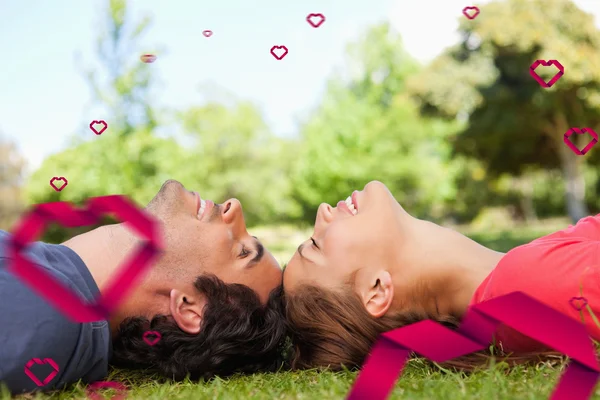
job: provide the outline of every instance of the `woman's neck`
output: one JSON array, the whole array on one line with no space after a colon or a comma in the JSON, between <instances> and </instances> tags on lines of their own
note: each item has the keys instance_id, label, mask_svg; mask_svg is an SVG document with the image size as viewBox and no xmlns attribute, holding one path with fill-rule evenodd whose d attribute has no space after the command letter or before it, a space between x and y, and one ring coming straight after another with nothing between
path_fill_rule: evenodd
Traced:
<instances>
[{"instance_id":1,"label":"woman's neck","mask_svg":"<svg viewBox=\"0 0 600 400\"><path fill-rule=\"evenodd\" d=\"M476 290L498 263L504 254L487 248L451 229L442 227L433 223L409 217L403 222L406 229L397 252L398 259L395 263L398 267L395 274L399 278L394 280L396 293L406 293L407 286L413 288L410 298L403 297L397 304L402 307L409 305L430 316L452 316L460 319L465 313Z\"/></svg>"}]
</instances>

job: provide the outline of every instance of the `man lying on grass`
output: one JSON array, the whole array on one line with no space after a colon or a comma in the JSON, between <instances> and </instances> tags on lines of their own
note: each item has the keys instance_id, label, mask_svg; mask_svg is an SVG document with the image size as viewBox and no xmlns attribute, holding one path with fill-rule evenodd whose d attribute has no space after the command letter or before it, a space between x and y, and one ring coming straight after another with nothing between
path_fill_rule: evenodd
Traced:
<instances>
[{"instance_id":1,"label":"man lying on grass","mask_svg":"<svg viewBox=\"0 0 600 400\"><path fill-rule=\"evenodd\" d=\"M0 378L12 393L56 389L81 379L85 382L102 381L107 375L109 362L121 367L150 369L176 381L189 375L192 379L210 378L215 375L226 376L235 373L273 370L279 366L280 347L285 337L285 326L277 309L282 273L277 262L258 240L247 232L240 202L233 198L220 205L200 198L197 193L188 191L178 181L168 180L145 210L162 223L165 251L110 321L76 324L46 302L6 269L10 263L6 250L9 234L0 231ZM90 302L99 296L105 284L140 240L121 223L102 227L75 237L60 245L37 242L27 250L28 256ZM51 358L60 370L48 384L40 388L24 371L25 363L34 358ZM142 336L149 330L159 332L162 338L151 347ZM51 370L39 373L42 381Z\"/></svg>"}]
</instances>

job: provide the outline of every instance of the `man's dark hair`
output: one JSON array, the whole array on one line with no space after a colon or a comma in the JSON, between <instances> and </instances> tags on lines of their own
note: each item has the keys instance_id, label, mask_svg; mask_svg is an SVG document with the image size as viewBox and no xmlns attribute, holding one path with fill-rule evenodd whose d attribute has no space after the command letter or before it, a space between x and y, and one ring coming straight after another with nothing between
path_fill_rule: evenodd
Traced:
<instances>
[{"instance_id":1,"label":"man's dark hair","mask_svg":"<svg viewBox=\"0 0 600 400\"><path fill-rule=\"evenodd\" d=\"M195 335L186 333L180 329L171 316L159 315L150 320L139 317L126 319L120 326L117 338L113 341L113 357L110 363L120 367L152 370L170 379L181 380L188 376L193 380L209 379L215 376L225 377L237 373L250 373L262 371L275 371L284 363L282 352L286 336L285 322L281 309L282 287L277 288L271 292L267 304L263 305L255 291L243 284L226 284L215 276L206 274L198 277L194 285L199 292L205 294L208 302L204 309L201 331ZM158 331L162 338L152 347L142 339L145 331Z\"/></svg>"}]
</instances>

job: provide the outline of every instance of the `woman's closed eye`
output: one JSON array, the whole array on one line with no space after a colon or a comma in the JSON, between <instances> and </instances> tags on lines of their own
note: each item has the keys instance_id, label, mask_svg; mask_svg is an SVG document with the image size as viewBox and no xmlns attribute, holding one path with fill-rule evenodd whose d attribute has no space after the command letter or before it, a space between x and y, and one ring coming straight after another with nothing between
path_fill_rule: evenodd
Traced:
<instances>
[{"instance_id":1,"label":"woman's closed eye","mask_svg":"<svg viewBox=\"0 0 600 400\"><path fill-rule=\"evenodd\" d=\"M310 239L311 240L313 245L318 249L320 249L316 241L312 236Z\"/></svg>"}]
</instances>

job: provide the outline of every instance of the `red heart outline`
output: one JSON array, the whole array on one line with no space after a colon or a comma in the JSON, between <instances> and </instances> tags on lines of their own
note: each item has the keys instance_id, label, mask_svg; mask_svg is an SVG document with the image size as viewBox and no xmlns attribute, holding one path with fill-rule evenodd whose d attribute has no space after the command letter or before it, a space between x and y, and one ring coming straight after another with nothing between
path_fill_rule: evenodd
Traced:
<instances>
[{"instance_id":1,"label":"red heart outline","mask_svg":"<svg viewBox=\"0 0 600 400\"><path fill-rule=\"evenodd\" d=\"M129 390L126 385L118 382L110 381L101 381L99 382L95 382L89 385L86 390L86 395L92 400L103 400L105 397L97 393L98 390L105 389L112 389L121 393L118 393L109 400L121 400L125 398L127 393Z\"/></svg>"},{"instance_id":2,"label":"red heart outline","mask_svg":"<svg viewBox=\"0 0 600 400\"><path fill-rule=\"evenodd\" d=\"M570 128L564 135L564 141L575 154L580 155L585 155L598 141L598 134L590 128ZM569 138L572 134L584 134L589 133L593 138L581 151L573 144Z\"/></svg>"},{"instance_id":3,"label":"red heart outline","mask_svg":"<svg viewBox=\"0 0 600 400\"><path fill-rule=\"evenodd\" d=\"M91 122L89 126L92 131L97 135L101 135L107 128L108 127L107 123L103 120L95 120ZM96 124L97 124L103 125L103 128L99 131L96 130L94 126ZM142 56L143 57L147 55Z\"/></svg>"},{"instance_id":4,"label":"red heart outline","mask_svg":"<svg viewBox=\"0 0 600 400\"><path fill-rule=\"evenodd\" d=\"M33 358L27 362L24 368L25 374L39 387L47 385L48 383L52 381L59 371L59 368L52 358L44 358L43 360L39 358ZM54 371L53 371L45 378L43 382L38 379L33 373L30 369L30 367L35 364L41 365L48 364L53 367Z\"/></svg>"},{"instance_id":5,"label":"red heart outline","mask_svg":"<svg viewBox=\"0 0 600 400\"><path fill-rule=\"evenodd\" d=\"M162 336L158 331L146 331L143 335L143 339L148 345L153 346L159 342L161 340ZM150 339L149 336L156 336L152 339Z\"/></svg>"},{"instance_id":6,"label":"red heart outline","mask_svg":"<svg viewBox=\"0 0 600 400\"><path fill-rule=\"evenodd\" d=\"M521 292L513 292L475 305L469 308L457 330L453 330L431 320L426 320L392 330L382 334L372 348L347 398L349 400L383 400L388 397L410 356L414 352L435 362L440 363L488 348L498 325L503 324L571 358L551 396L551 400L578 400L589 399L600 376L600 368L593 343L584 325L580 322Z\"/></svg>"},{"instance_id":7,"label":"red heart outline","mask_svg":"<svg viewBox=\"0 0 600 400\"><path fill-rule=\"evenodd\" d=\"M288 50L286 46L273 46L270 51L273 56L278 60L282 60L288 53ZM278 49L283 49L284 51L284 53L280 56L279 56L274 52Z\"/></svg>"},{"instance_id":8,"label":"red heart outline","mask_svg":"<svg viewBox=\"0 0 600 400\"><path fill-rule=\"evenodd\" d=\"M208 37L212 36L213 32L210 30L204 30L202 33L204 36L208 38Z\"/></svg>"},{"instance_id":9,"label":"red heart outline","mask_svg":"<svg viewBox=\"0 0 600 400\"><path fill-rule=\"evenodd\" d=\"M140 60L145 63L153 63L157 58L157 56L152 54L142 54L144 55L140 56ZM90 126L95 133L99 135L100 134L107 128L105 127L100 133L96 133L95 129ZM103 121L106 126L106 124L103 120L102 123ZM93 120L92 124L93 126L93 122L94 122Z\"/></svg>"},{"instance_id":10,"label":"red heart outline","mask_svg":"<svg viewBox=\"0 0 600 400\"><path fill-rule=\"evenodd\" d=\"M542 87L549 88L553 86L564 74L564 67L556 60L547 60L549 61L541 60L536 60L530 67L530 74ZM559 72L547 83L534 71L539 65L548 66L555 65Z\"/></svg>"},{"instance_id":11,"label":"red heart outline","mask_svg":"<svg viewBox=\"0 0 600 400\"><path fill-rule=\"evenodd\" d=\"M67 202L56 202L37 205L32 210L25 214L14 230L7 249L12 261L8 270L34 291L59 310L68 318L77 323L85 323L106 320L126 296L133 285L151 265L155 257L162 248L162 239L159 234L159 223L143 210L139 209L126 196L111 195L89 199L84 209L75 209L73 205ZM32 242L37 240L52 221L67 227L78 227L96 224L106 214L113 214L133 229L145 239L133 253L117 270L116 276L112 277L103 293L95 303L89 304L83 302L80 296L58 281L43 268L30 261L25 254L26 247Z\"/></svg>"},{"instance_id":12,"label":"red heart outline","mask_svg":"<svg viewBox=\"0 0 600 400\"><path fill-rule=\"evenodd\" d=\"M322 25L325 21L325 17L323 14L319 13L310 13L306 18L307 22L314 28L317 28ZM320 21L317 23L316 24L312 22L312 18L315 17L320 18Z\"/></svg>"},{"instance_id":13,"label":"red heart outline","mask_svg":"<svg viewBox=\"0 0 600 400\"><path fill-rule=\"evenodd\" d=\"M68 184L68 180L64 177L58 177L54 176L50 181L50 184L52 188L54 188L55 191L59 192L63 190ZM54 182L56 181L64 181L64 183L60 188L55 185Z\"/></svg>"},{"instance_id":14,"label":"red heart outline","mask_svg":"<svg viewBox=\"0 0 600 400\"><path fill-rule=\"evenodd\" d=\"M472 20L479 15L480 11L478 7L472 6L468 6L463 9L462 12L468 19ZM474 16L469 15L468 10L476 10L476 12L472 15Z\"/></svg>"},{"instance_id":15,"label":"red heart outline","mask_svg":"<svg viewBox=\"0 0 600 400\"><path fill-rule=\"evenodd\" d=\"M572 297L569 301L569 302L572 307L578 311L581 311L584 307L588 305L588 302L586 298L584 297ZM578 306L574 303L577 302L580 301L583 303L579 306Z\"/></svg>"}]
</instances>

